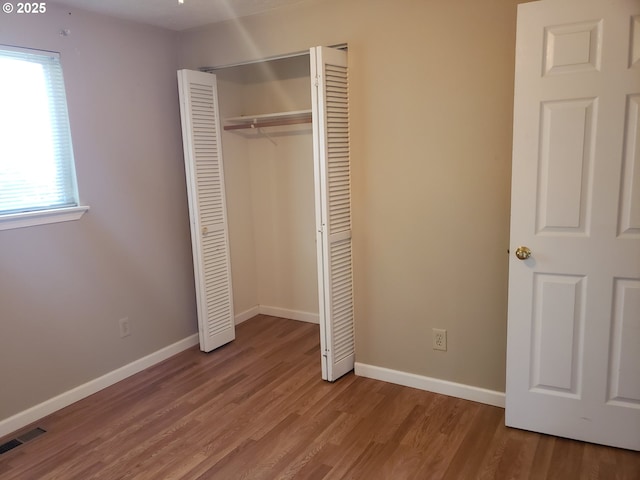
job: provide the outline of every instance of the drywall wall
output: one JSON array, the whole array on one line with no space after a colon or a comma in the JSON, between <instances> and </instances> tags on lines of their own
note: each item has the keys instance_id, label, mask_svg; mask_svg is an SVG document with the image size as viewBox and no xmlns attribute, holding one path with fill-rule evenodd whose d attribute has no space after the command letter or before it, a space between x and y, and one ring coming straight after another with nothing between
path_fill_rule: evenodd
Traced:
<instances>
[{"instance_id":1,"label":"drywall wall","mask_svg":"<svg viewBox=\"0 0 640 480\"><path fill-rule=\"evenodd\" d=\"M494 390L504 391L505 369L512 109L516 8L518 0L395 0L312 0L293 6L180 34L180 65L191 68L207 65L224 65L306 49L313 45L349 44L356 336L356 361ZM431 329L447 328L449 349L445 352L431 350Z\"/></svg>"},{"instance_id":2,"label":"drywall wall","mask_svg":"<svg viewBox=\"0 0 640 480\"><path fill-rule=\"evenodd\" d=\"M172 32L48 4L46 14L0 14L0 43L61 52L81 201L92 209L78 221L0 231L0 421L197 332L197 324L177 92L177 40ZM120 339L118 320L124 317L130 318L131 336ZM67 37L60 34L61 29L69 29Z\"/></svg>"},{"instance_id":3,"label":"drywall wall","mask_svg":"<svg viewBox=\"0 0 640 480\"><path fill-rule=\"evenodd\" d=\"M248 144L242 136L230 134L221 129L228 225L229 230L232 277L234 312L237 317L243 317L246 312L252 312L258 304L257 285L257 273L255 247L255 235L253 219L253 202L252 198L250 160L248 154ZM226 116L232 116L243 110L242 77L236 70L228 70L217 75L218 98L221 123Z\"/></svg>"},{"instance_id":4,"label":"drywall wall","mask_svg":"<svg viewBox=\"0 0 640 480\"><path fill-rule=\"evenodd\" d=\"M223 132L223 145L229 218L235 314L241 313L258 305L279 311L285 317L293 311L317 318L318 304L315 239L313 165L311 124L269 128L262 130L236 130ZM309 58L307 56L224 69L217 72L221 114L225 117L308 109L311 103L310 95Z\"/></svg>"}]
</instances>

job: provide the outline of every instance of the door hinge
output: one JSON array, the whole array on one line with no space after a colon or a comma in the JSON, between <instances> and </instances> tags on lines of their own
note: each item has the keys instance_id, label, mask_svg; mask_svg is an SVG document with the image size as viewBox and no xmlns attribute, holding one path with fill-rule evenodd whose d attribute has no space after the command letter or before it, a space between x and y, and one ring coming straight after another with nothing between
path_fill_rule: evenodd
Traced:
<instances>
[{"instance_id":1,"label":"door hinge","mask_svg":"<svg viewBox=\"0 0 640 480\"><path fill-rule=\"evenodd\" d=\"M317 75L315 75L314 80L314 86L317 87L319 86L319 76Z\"/></svg>"},{"instance_id":2,"label":"door hinge","mask_svg":"<svg viewBox=\"0 0 640 480\"><path fill-rule=\"evenodd\" d=\"M328 358L329 354L329 351L330 350L326 349L322 352L322 356L326 358Z\"/></svg>"}]
</instances>

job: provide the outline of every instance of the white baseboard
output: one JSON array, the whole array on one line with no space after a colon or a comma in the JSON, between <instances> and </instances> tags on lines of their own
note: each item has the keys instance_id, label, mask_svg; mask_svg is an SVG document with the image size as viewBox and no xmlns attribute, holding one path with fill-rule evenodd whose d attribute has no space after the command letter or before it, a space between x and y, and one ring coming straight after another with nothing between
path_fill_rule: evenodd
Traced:
<instances>
[{"instance_id":1,"label":"white baseboard","mask_svg":"<svg viewBox=\"0 0 640 480\"><path fill-rule=\"evenodd\" d=\"M93 394L162 361L199 343L198 334L194 334L126 365L41 403L8 418L0 421L0 437L10 434L46 416Z\"/></svg>"},{"instance_id":2,"label":"white baseboard","mask_svg":"<svg viewBox=\"0 0 640 480\"><path fill-rule=\"evenodd\" d=\"M259 314L261 314L312 323L319 324L319 314L315 313L301 311L262 305L257 305L236 315L235 316L235 324L237 325Z\"/></svg>"},{"instance_id":3,"label":"white baseboard","mask_svg":"<svg viewBox=\"0 0 640 480\"><path fill-rule=\"evenodd\" d=\"M261 314L279 317L312 323L319 324L319 314L315 313L287 309L262 305L259 305L259 313Z\"/></svg>"},{"instance_id":4,"label":"white baseboard","mask_svg":"<svg viewBox=\"0 0 640 480\"><path fill-rule=\"evenodd\" d=\"M414 374L355 362L355 373L356 375L414 388L445 395L486 404L503 408L505 407L505 395L503 392L495 391L448 381Z\"/></svg>"},{"instance_id":5,"label":"white baseboard","mask_svg":"<svg viewBox=\"0 0 640 480\"><path fill-rule=\"evenodd\" d=\"M237 325L251 318L252 318L260 313L258 304L255 306L236 315L235 316L234 321L235 319L235 324Z\"/></svg>"}]
</instances>

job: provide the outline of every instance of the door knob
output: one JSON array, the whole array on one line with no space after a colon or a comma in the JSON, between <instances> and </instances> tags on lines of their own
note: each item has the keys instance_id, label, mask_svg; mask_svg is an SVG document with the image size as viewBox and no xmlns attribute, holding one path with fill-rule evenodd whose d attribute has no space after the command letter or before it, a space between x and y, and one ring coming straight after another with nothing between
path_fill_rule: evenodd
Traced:
<instances>
[{"instance_id":1,"label":"door knob","mask_svg":"<svg viewBox=\"0 0 640 480\"><path fill-rule=\"evenodd\" d=\"M532 253L530 249L528 247L524 246L520 246L516 249L515 253L516 257L521 260L524 260L529 259Z\"/></svg>"},{"instance_id":2,"label":"door knob","mask_svg":"<svg viewBox=\"0 0 640 480\"><path fill-rule=\"evenodd\" d=\"M203 227L202 229L202 233L203 235L207 235L208 231L208 228L207 227Z\"/></svg>"}]
</instances>

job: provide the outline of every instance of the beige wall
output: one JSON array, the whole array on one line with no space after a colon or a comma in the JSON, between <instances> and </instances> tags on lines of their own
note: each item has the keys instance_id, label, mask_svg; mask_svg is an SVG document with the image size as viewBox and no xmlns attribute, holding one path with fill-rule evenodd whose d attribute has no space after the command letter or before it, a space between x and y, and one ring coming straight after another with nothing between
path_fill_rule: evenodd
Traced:
<instances>
[{"instance_id":1,"label":"beige wall","mask_svg":"<svg viewBox=\"0 0 640 480\"><path fill-rule=\"evenodd\" d=\"M312 138L310 125L268 128L264 131L269 137L255 130L236 130L223 133L224 162L229 216L235 314L240 314L257 305L312 314L318 314L317 279L315 245ZM311 107L310 93L309 60L307 56L246 66L223 69L217 72L221 114L225 117L306 109Z\"/></svg>"},{"instance_id":2,"label":"beige wall","mask_svg":"<svg viewBox=\"0 0 640 480\"><path fill-rule=\"evenodd\" d=\"M353 221L356 315L356 361L496 390L504 390L506 337L507 276L511 136L516 0L312 0L287 8L181 34L181 66L193 68L208 65L223 65L307 49L311 46L349 43L350 107L353 173ZM447 328L449 349L446 353L431 350L431 328Z\"/></svg>"},{"instance_id":3,"label":"beige wall","mask_svg":"<svg viewBox=\"0 0 640 480\"><path fill-rule=\"evenodd\" d=\"M0 43L61 52L81 200L92 208L80 221L0 231L0 416L1 420L193 334L197 331L193 278L177 94L177 40L174 33L48 4L45 15L0 15ZM131 322L131 337L119 338L118 319L127 316ZM66 38L58 34L65 27L72 32Z\"/></svg>"},{"instance_id":4,"label":"beige wall","mask_svg":"<svg viewBox=\"0 0 640 480\"><path fill-rule=\"evenodd\" d=\"M251 176L251 164L248 155L248 144L242 136L232 134L222 130L222 145L229 234L231 246L231 260L234 309L237 316L258 305L258 291L255 246L255 235L253 217L253 198L250 180ZM217 80L220 114L221 118L228 116L234 116L243 109L243 90L242 77L235 71L227 71L217 75Z\"/></svg>"}]
</instances>

